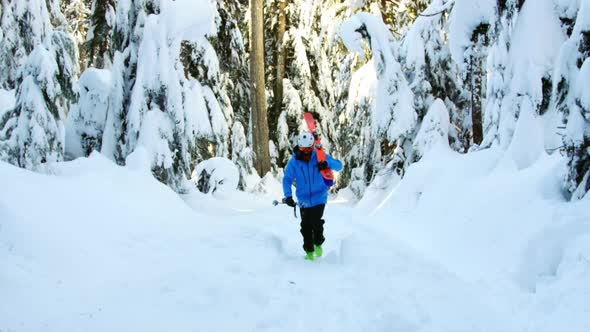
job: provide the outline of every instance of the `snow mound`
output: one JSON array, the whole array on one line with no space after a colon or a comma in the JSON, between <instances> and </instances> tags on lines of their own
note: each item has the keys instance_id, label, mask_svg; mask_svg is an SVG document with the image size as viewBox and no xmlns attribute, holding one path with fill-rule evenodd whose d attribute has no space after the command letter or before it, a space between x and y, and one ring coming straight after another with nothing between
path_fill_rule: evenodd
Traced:
<instances>
[{"instance_id":1,"label":"snow mound","mask_svg":"<svg viewBox=\"0 0 590 332\"><path fill-rule=\"evenodd\" d=\"M410 166L400 184L373 200L375 219L395 220L395 236L417 248L427 252L452 270L469 279L477 280L516 274L529 242L537 233L551 224L556 207L565 203L560 184L564 161L560 155L548 156L543 154L525 160L531 163L525 168L503 167L507 153L498 147L462 155L440 147L433 149L418 162Z\"/></svg>"},{"instance_id":2,"label":"snow mound","mask_svg":"<svg viewBox=\"0 0 590 332\"><path fill-rule=\"evenodd\" d=\"M415 139L414 146L415 150L419 157L424 156L434 145L441 145L447 147L449 146L448 139L448 135L450 123L449 118L449 114L445 105L441 99L437 99L430 107L422 122L420 129Z\"/></svg>"},{"instance_id":3,"label":"snow mound","mask_svg":"<svg viewBox=\"0 0 590 332\"><path fill-rule=\"evenodd\" d=\"M198 164L192 174L192 178L201 192L206 193L228 192L236 190L239 183L240 177L239 171L236 165L229 159L218 157L214 157Z\"/></svg>"},{"instance_id":4,"label":"snow mound","mask_svg":"<svg viewBox=\"0 0 590 332\"><path fill-rule=\"evenodd\" d=\"M507 150L507 154L514 162L519 169L523 169L531 166L545 153L544 146L543 124L541 119L535 114L532 106L529 101L525 99L522 105L519 119L517 123L513 138Z\"/></svg>"}]
</instances>

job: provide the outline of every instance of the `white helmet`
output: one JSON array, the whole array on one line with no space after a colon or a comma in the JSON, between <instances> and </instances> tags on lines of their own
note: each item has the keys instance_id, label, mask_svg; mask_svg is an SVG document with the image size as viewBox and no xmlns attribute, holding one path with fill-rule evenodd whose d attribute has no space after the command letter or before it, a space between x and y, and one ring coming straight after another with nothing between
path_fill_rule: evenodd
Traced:
<instances>
[{"instance_id":1,"label":"white helmet","mask_svg":"<svg viewBox=\"0 0 590 332\"><path fill-rule=\"evenodd\" d=\"M297 141L297 145L301 148L305 148L312 147L314 142L314 138L311 133L307 132L301 132L299 136Z\"/></svg>"}]
</instances>

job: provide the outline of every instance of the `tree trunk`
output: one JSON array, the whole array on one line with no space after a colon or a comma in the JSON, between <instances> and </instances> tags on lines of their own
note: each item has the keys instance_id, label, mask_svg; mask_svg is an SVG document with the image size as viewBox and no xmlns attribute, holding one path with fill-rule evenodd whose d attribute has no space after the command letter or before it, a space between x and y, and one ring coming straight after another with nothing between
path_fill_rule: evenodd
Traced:
<instances>
[{"instance_id":1,"label":"tree trunk","mask_svg":"<svg viewBox=\"0 0 590 332\"><path fill-rule=\"evenodd\" d=\"M264 176L270 169L269 134L265 96L264 49L263 12L263 0L250 0L251 17L250 66L252 85L252 142L255 154L255 167L260 176Z\"/></svg>"},{"instance_id":2,"label":"tree trunk","mask_svg":"<svg viewBox=\"0 0 590 332\"><path fill-rule=\"evenodd\" d=\"M481 144L483 140L482 109L483 94L484 92L483 82L484 76L485 54L482 54L483 50L481 45L475 48L475 54L472 54L470 58L471 82L471 98L472 132L473 143L477 145Z\"/></svg>"},{"instance_id":3,"label":"tree trunk","mask_svg":"<svg viewBox=\"0 0 590 332\"><path fill-rule=\"evenodd\" d=\"M283 98L283 79L285 75L286 55L286 51L283 44L283 40L286 29L286 16L285 12L287 0L279 0L279 16L277 36L277 60L276 77L274 99L274 109L270 117L271 127L275 128L278 122L278 118L282 110Z\"/></svg>"}]
</instances>

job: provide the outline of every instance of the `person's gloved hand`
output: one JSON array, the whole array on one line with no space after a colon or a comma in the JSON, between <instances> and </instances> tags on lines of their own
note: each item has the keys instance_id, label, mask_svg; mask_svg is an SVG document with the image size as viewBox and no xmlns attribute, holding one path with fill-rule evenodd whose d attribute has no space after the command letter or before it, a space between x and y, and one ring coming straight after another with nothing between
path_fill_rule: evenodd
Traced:
<instances>
[{"instance_id":1,"label":"person's gloved hand","mask_svg":"<svg viewBox=\"0 0 590 332\"><path fill-rule=\"evenodd\" d=\"M296 205L296 204L292 197L286 197L288 198L284 198L283 201L285 204L291 207L295 207Z\"/></svg>"},{"instance_id":2,"label":"person's gloved hand","mask_svg":"<svg viewBox=\"0 0 590 332\"><path fill-rule=\"evenodd\" d=\"M320 161L322 162L318 162L317 166L320 171L326 169L330 168L328 166L328 162L326 161Z\"/></svg>"}]
</instances>

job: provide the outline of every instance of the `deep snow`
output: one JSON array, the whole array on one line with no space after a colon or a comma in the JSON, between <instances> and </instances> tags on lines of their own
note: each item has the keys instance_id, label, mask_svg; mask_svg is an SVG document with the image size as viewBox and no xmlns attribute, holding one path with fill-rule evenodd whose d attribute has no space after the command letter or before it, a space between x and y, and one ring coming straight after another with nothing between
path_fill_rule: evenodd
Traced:
<instances>
[{"instance_id":1,"label":"deep snow","mask_svg":"<svg viewBox=\"0 0 590 332\"><path fill-rule=\"evenodd\" d=\"M270 200L280 197L280 183L266 179L266 195L224 191L214 196L196 192L180 197L152 178L148 172L120 167L98 154L50 167L46 176L0 163L0 295L0 331L304 331L437 331L588 331L590 327L590 240L590 199L568 204L562 198L555 169L564 165L558 156L544 156L529 167L520 170L507 156L493 149L461 156L440 145L408 170L405 179L388 191L380 191L356 205L336 199L327 207L325 256L317 262L303 261L298 222L285 206L271 207Z\"/></svg>"}]
</instances>

